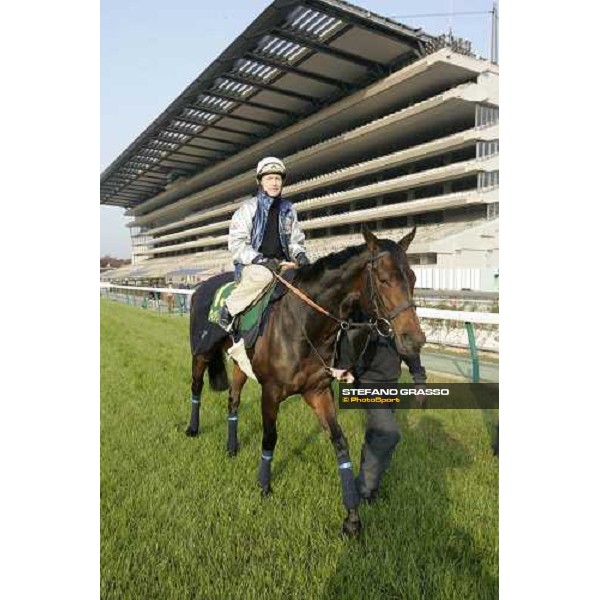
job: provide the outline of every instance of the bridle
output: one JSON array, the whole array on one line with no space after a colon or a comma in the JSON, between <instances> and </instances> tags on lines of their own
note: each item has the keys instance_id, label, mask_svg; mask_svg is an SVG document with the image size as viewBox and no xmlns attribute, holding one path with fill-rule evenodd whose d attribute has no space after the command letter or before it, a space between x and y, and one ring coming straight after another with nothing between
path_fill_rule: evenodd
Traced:
<instances>
[{"instance_id":1,"label":"bridle","mask_svg":"<svg viewBox=\"0 0 600 600\"><path fill-rule=\"evenodd\" d=\"M371 317L370 321L381 337L392 337L394 333L392 321L407 309L417 306L413 300L407 300L392 309L388 308L374 280L374 274L377 270L377 262L383 257L390 254L390 250L385 250L371 257L367 264L367 268L369 287L369 301L374 310L374 316Z\"/></svg>"},{"instance_id":2,"label":"bridle","mask_svg":"<svg viewBox=\"0 0 600 600\"><path fill-rule=\"evenodd\" d=\"M326 370L331 373L333 369L338 345L342 332L358 328L369 328L376 331L382 337L391 338L394 334L392 321L404 311L417 305L411 300L405 301L390 310L386 305L384 300L375 283L373 274L377 269L377 262L383 257L390 254L389 249L372 256L367 263L367 269L369 285L369 301L374 310L367 323L354 323L348 320L340 319L316 303L305 294L278 274L274 273L276 279L312 308L336 321L340 325L335 338L334 349L331 359L331 364L328 366L323 358L311 341L303 327L304 337L318 357ZM369 335L359 358L363 355L369 342Z\"/></svg>"}]
</instances>

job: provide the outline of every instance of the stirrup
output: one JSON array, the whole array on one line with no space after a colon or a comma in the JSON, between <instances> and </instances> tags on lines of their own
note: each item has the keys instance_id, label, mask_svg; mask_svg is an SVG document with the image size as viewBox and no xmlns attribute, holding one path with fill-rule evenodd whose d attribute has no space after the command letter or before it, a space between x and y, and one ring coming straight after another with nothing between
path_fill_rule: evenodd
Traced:
<instances>
[{"instance_id":1,"label":"stirrup","mask_svg":"<svg viewBox=\"0 0 600 600\"><path fill-rule=\"evenodd\" d=\"M231 332L233 323L234 322L234 318L230 313L226 304L224 304L220 310L219 319L219 324L226 332Z\"/></svg>"}]
</instances>

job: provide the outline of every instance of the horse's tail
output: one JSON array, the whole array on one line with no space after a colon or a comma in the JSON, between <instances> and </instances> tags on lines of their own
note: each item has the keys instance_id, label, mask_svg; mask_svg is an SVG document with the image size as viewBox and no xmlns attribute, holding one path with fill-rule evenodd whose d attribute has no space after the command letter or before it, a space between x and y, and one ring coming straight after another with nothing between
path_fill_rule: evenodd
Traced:
<instances>
[{"instance_id":1,"label":"horse's tail","mask_svg":"<svg viewBox=\"0 0 600 600\"><path fill-rule=\"evenodd\" d=\"M208 364L208 372L210 388L214 391L226 391L229 387L229 381L224 359L223 351L219 348L213 352L210 360Z\"/></svg>"}]
</instances>

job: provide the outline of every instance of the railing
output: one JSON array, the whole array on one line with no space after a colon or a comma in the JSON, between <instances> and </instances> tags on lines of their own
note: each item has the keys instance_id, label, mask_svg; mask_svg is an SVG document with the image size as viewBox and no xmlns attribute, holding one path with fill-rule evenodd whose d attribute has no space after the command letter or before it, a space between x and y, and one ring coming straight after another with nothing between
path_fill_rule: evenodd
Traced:
<instances>
[{"instance_id":1,"label":"railing","mask_svg":"<svg viewBox=\"0 0 600 600\"><path fill-rule=\"evenodd\" d=\"M146 309L154 310L158 312L177 313L182 316L190 311L190 299L195 289L158 288L131 286L123 286L100 282L100 289L101 296ZM499 313L445 310L422 307L417 307L417 313L420 318L433 319L463 323L468 336L470 357L472 368L472 381L476 383L480 381L480 367L479 354L475 338L475 324L499 326Z\"/></svg>"},{"instance_id":2,"label":"railing","mask_svg":"<svg viewBox=\"0 0 600 600\"><path fill-rule=\"evenodd\" d=\"M153 310L159 312L178 313L182 316L189 312L191 295L195 292L192 289L159 288L135 286L123 286L100 282L100 289L101 296L145 309ZM169 300L172 296L172 302Z\"/></svg>"},{"instance_id":3,"label":"railing","mask_svg":"<svg viewBox=\"0 0 600 600\"><path fill-rule=\"evenodd\" d=\"M480 380L480 365L475 336L474 324L499 325L499 313L487 313L462 311L442 310L423 307L418 307L417 312L418 316L422 318L438 319L463 322L468 335L470 356L472 365L472 380L477 384Z\"/></svg>"}]
</instances>

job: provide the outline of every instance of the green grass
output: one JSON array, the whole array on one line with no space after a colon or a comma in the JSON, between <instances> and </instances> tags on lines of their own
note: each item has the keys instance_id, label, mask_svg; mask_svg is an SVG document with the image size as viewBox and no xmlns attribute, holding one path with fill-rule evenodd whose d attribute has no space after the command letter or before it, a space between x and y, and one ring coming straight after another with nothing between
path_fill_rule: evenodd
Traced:
<instances>
[{"instance_id":1,"label":"green grass","mask_svg":"<svg viewBox=\"0 0 600 600\"><path fill-rule=\"evenodd\" d=\"M245 388L240 411L240 454L234 459L226 458L226 393L213 393L206 382L201 415L202 435L191 440L184 435L189 413L190 360L186 317L153 314L142 309L101 300L101 598L142 599L330 598L485 599L498 597L498 463L489 450L490 438L480 411L398 411L403 437L383 484L380 503L360 509L364 530L359 540L340 540L339 533L344 515L334 454L329 439L320 431L308 406L296 396L283 403L278 422L279 439L273 466L273 496L262 500L256 481L261 439L258 386L250 381ZM348 409L339 415L356 466L364 433L363 412Z\"/></svg>"}]
</instances>

